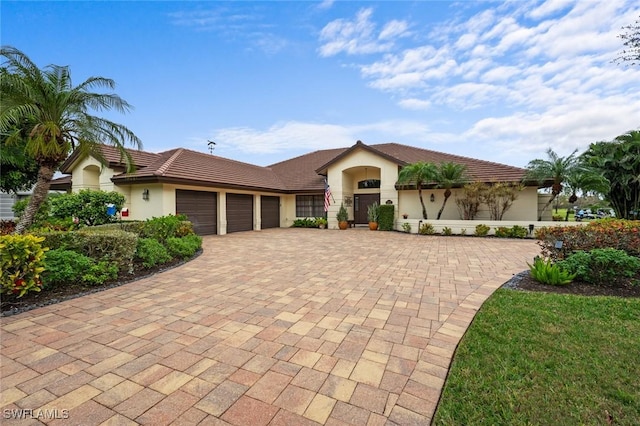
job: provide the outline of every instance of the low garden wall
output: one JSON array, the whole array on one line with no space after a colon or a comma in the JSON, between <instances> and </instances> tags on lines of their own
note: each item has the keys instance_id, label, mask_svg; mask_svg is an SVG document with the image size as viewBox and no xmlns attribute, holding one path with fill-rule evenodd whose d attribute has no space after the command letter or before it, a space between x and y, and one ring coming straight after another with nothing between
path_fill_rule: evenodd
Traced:
<instances>
[{"instance_id":1,"label":"low garden wall","mask_svg":"<svg viewBox=\"0 0 640 426\"><path fill-rule=\"evenodd\" d=\"M404 224L409 224L410 228L409 232L414 234L419 232L420 227L425 223L429 223L433 226L435 233L442 233L445 228L450 229L451 235L473 235L477 225L484 225L489 227L490 229L487 235L494 235L496 228L503 227L510 228L517 225L530 231L530 225L533 225L533 232L528 236L533 237L536 229L544 227L565 226L581 226L589 222L559 221L501 221L479 220L456 220L416 219L406 219L400 218L394 222L394 229L398 231L407 232L408 227Z\"/></svg>"}]
</instances>

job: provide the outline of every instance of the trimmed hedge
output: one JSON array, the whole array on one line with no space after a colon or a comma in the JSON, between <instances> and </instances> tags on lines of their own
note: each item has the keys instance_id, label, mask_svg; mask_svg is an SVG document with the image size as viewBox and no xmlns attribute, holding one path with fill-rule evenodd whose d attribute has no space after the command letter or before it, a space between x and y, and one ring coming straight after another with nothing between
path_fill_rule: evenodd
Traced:
<instances>
[{"instance_id":1,"label":"trimmed hedge","mask_svg":"<svg viewBox=\"0 0 640 426\"><path fill-rule=\"evenodd\" d=\"M75 231L57 231L37 232L37 235L45 238L42 245L51 249L59 249L72 250L91 258L97 262L105 261L109 263L117 264L119 270L124 271L128 271L132 270L134 257L137 245L138 238L135 234L117 229L99 228L90 227Z\"/></svg>"},{"instance_id":2,"label":"trimmed hedge","mask_svg":"<svg viewBox=\"0 0 640 426\"><path fill-rule=\"evenodd\" d=\"M60 249L55 250L51 250L46 254L45 263L45 269L42 275L43 281L46 287L57 286L64 285L68 283L79 283L93 285L99 285L117 278L118 270L117 265L102 261L98 262L91 258L75 251Z\"/></svg>"},{"instance_id":3,"label":"trimmed hedge","mask_svg":"<svg viewBox=\"0 0 640 426\"><path fill-rule=\"evenodd\" d=\"M393 204L382 204L379 208L378 230L383 231L389 231L393 230L394 225L395 207Z\"/></svg>"},{"instance_id":4,"label":"trimmed hedge","mask_svg":"<svg viewBox=\"0 0 640 426\"><path fill-rule=\"evenodd\" d=\"M624 251L631 256L640 257L640 221L635 221L616 219L603 219L591 222L586 225L561 227L544 227L536 230L535 235L542 250L542 255L557 261L565 259L575 252L580 251L588 251L600 248L612 248ZM562 248L556 248L556 241L562 241Z\"/></svg>"}]
</instances>

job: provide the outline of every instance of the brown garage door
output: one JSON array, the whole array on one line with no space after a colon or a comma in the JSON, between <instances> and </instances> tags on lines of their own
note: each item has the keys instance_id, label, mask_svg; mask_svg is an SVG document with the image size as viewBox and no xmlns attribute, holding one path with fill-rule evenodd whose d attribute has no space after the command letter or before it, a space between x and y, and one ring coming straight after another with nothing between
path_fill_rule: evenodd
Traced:
<instances>
[{"instance_id":1,"label":"brown garage door","mask_svg":"<svg viewBox=\"0 0 640 426\"><path fill-rule=\"evenodd\" d=\"M247 194L230 194L228 193L226 197L227 215L227 233L253 230L253 195Z\"/></svg>"},{"instance_id":2,"label":"brown garage door","mask_svg":"<svg viewBox=\"0 0 640 426\"><path fill-rule=\"evenodd\" d=\"M176 214L185 214L193 224L195 232L200 235L206 235L217 234L217 193L212 192L181 190L176 190Z\"/></svg>"},{"instance_id":3,"label":"brown garage door","mask_svg":"<svg viewBox=\"0 0 640 426\"><path fill-rule=\"evenodd\" d=\"M276 228L280 226L280 198L275 196L261 196L261 228L264 229L272 228Z\"/></svg>"}]
</instances>

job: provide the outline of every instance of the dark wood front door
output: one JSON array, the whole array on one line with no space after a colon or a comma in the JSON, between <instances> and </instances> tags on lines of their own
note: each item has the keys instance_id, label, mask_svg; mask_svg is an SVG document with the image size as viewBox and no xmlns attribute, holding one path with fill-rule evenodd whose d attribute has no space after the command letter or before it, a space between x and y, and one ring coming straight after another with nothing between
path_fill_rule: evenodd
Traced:
<instances>
[{"instance_id":1,"label":"dark wood front door","mask_svg":"<svg viewBox=\"0 0 640 426\"><path fill-rule=\"evenodd\" d=\"M368 206L376 202L380 203L380 193L376 194L354 194L354 220L355 224L368 224L368 219L367 214Z\"/></svg>"}]
</instances>

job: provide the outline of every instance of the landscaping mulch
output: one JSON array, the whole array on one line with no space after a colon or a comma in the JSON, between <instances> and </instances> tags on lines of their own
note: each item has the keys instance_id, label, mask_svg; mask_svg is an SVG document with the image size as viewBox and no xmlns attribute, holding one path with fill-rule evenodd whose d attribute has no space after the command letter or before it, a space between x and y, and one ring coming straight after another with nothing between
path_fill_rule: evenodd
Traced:
<instances>
[{"instance_id":1,"label":"landscaping mulch","mask_svg":"<svg viewBox=\"0 0 640 426\"><path fill-rule=\"evenodd\" d=\"M516 275L509 281L502 286L505 288L527 291L588 296L605 296L628 297L640 297L640 285L632 285L630 282L615 286L613 285L595 285L580 281L576 281L564 286L556 286L543 284L531 278L529 271L524 271Z\"/></svg>"}]
</instances>

